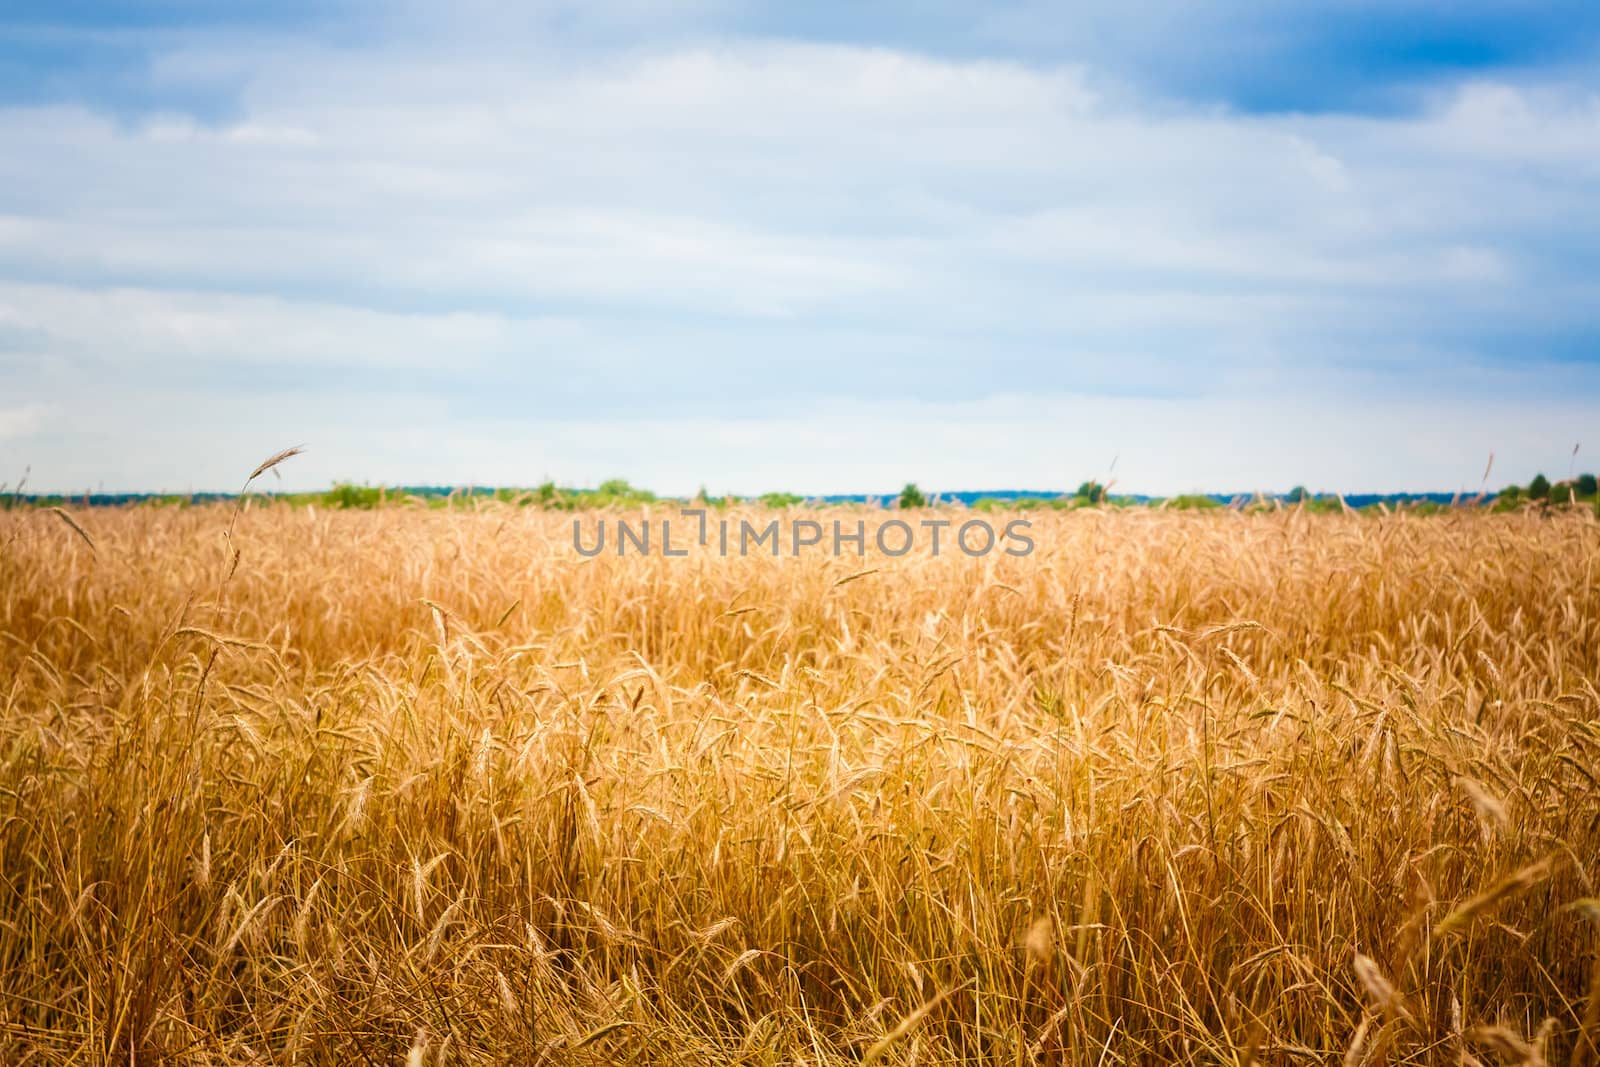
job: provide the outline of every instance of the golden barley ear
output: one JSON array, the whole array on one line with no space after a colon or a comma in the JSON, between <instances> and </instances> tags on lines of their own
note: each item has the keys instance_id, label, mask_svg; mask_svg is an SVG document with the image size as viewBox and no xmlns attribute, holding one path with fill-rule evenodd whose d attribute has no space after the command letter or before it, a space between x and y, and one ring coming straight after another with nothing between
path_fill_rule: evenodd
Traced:
<instances>
[{"instance_id":1,"label":"golden barley ear","mask_svg":"<svg viewBox=\"0 0 1600 1067\"><path fill-rule=\"evenodd\" d=\"M60 507L53 506L48 509L53 512L84 541L91 551L97 553L96 546L86 531L75 521L71 515Z\"/></svg>"},{"instance_id":2,"label":"golden barley ear","mask_svg":"<svg viewBox=\"0 0 1600 1067\"><path fill-rule=\"evenodd\" d=\"M1434 935L1439 936L1462 933L1481 915L1492 910L1505 900L1521 893L1549 879L1558 869L1558 857L1548 856L1520 869L1484 891L1458 905L1434 927Z\"/></svg>"},{"instance_id":3,"label":"golden barley ear","mask_svg":"<svg viewBox=\"0 0 1600 1067\"><path fill-rule=\"evenodd\" d=\"M242 551L232 544L233 531L239 516L244 506L250 484L263 473L274 469L289 458L304 453L304 446L300 445L281 450L261 462L251 473L241 488L230 516L228 525L223 534L225 543L232 550L227 572L222 580L224 584L230 580L236 572L240 562Z\"/></svg>"},{"instance_id":4,"label":"golden barley ear","mask_svg":"<svg viewBox=\"0 0 1600 1067\"><path fill-rule=\"evenodd\" d=\"M1023 942L1028 959L1037 965L1046 965L1053 960L1055 949L1055 930L1053 921L1048 915L1037 919L1030 925Z\"/></svg>"},{"instance_id":5,"label":"golden barley ear","mask_svg":"<svg viewBox=\"0 0 1600 1067\"><path fill-rule=\"evenodd\" d=\"M247 480L246 484L292 457L304 453L304 445L288 448L280 451L269 457L256 467Z\"/></svg>"},{"instance_id":6,"label":"golden barley ear","mask_svg":"<svg viewBox=\"0 0 1600 1067\"><path fill-rule=\"evenodd\" d=\"M1390 1018L1410 1019L1410 1015L1403 998L1383 973L1375 961L1357 951L1353 959L1353 968L1360 983L1370 999Z\"/></svg>"}]
</instances>

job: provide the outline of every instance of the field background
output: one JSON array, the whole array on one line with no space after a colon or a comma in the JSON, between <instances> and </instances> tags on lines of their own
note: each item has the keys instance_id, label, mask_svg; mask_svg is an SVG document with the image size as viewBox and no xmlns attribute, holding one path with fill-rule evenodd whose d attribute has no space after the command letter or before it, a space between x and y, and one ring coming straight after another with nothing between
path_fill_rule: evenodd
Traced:
<instances>
[{"instance_id":1,"label":"field background","mask_svg":"<svg viewBox=\"0 0 1600 1067\"><path fill-rule=\"evenodd\" d=\"M57 514L39 507L0 515L0 1062L21 1063L719 1063L1592 1062L1599 1029L1600 524L1589 511L1428 516L1089 510L1033 513L1031 557L577 558L569 516L483 501L465 509L268 507L118 508Z\"/></svg>"}]
</instances>

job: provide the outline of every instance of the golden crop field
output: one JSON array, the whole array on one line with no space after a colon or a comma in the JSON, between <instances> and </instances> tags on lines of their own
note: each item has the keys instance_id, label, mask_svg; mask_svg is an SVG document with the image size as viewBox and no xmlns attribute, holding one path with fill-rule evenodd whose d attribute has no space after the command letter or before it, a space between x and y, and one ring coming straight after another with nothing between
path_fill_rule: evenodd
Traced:
<instances>
[{"instance_id":1,"label":"golden crop field","mask_svg":"<svg viewBox=\"0 0 1600 1067\"><path fill-rule=\"evenodd\" d=\"M1032 555L659 556L575 553L571 515L488 502L457 509L217 507L0 512L0 1062L8 1064L658 1064L1595 1063L1600 1021L1600 525L1590 513L1409 516L1113 510L1032 513Z\"/></svg>"}]
</instances>

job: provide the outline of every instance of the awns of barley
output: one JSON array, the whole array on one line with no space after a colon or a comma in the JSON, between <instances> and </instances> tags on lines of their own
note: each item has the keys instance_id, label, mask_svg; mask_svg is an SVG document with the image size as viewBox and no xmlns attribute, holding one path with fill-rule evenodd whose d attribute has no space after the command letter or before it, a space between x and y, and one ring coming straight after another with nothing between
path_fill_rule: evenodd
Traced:
<instances>
[{"instance_id":1,"label":"awns of barley","mask_svg":"<svg viewBox=\"0 0 1600 1067\"><path fill-rule=\"evenodd\" d=\"M1600 1033L1600 870L1600 523L1576 515L1033 512L1031 557L574 557L568 514L506 504L337 511L261 502L234 529L231 506L0 514L0 1064L674 1064L1595 1063ZM218 569L215 543L227 529L237 570Z\"/></svg>"}]
</instances>

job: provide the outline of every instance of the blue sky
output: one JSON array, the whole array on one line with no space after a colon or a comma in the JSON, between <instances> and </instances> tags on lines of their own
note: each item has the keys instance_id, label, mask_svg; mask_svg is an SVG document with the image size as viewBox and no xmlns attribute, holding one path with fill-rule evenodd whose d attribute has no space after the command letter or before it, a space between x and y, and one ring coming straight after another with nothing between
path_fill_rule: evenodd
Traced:
<instances>
[{"instance_id":1,"label":"blue sky","mask_svg":"<svg viewBox=\"0 0 1600 1067\"><path fill-rule=\"evenodd\" d=\"M749 4L735 1L491 4L12 3L0 15L0 475L52 490L229 489L266 453L304 442L283 483L591 483L617 475L666 491L885 491L912 479L936 488L1061 487L1113 473L1128 491L1475 489L1492 450L1495 484L1565 474L1574 442L1600 443L1600 8L1591 3L1242 2Z\"/></svg>"}]
</instances>

